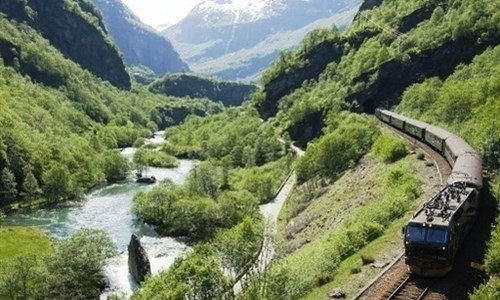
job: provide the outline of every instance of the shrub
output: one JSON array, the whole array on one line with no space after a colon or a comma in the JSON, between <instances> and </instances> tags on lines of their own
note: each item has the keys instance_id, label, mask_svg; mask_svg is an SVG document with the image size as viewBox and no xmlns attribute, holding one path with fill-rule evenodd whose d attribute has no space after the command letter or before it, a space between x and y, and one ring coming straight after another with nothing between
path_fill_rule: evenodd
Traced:
<instances>
[{"instance_id":1,"label":"shrub","mask_svg":"<svg viewBox=\"0 0 500 300\"><path fill-rule=\"evenodd\" d=\"M373 256L369 255L361 255L361 258L363 265L367 265L375 262L375 258Z\"/></svg>"},{"instance_id":2,"label":"shrub","mask_svg":"<svg viewBox=\"0 0 500 300\"><path fill-rule=\"evenodd\" d=\"M396 161L406 156L407 154L407 150L405 144L400 140L390 135L382 134L377 139L373 145L372 150L375 156L387 163L391 163Z\"/></svg>"},{"instance_id":3,"label":"shrub","mask_svg":"<svg viewBox=\"0 0 500 300\"><path fill-rule=\"evenodd\" d=\"M304 156L298 160L296 167L297 177L301 183L317 175L334 178L340 173L355 165L360 158L367 153L378 134L377 128L364 116L353 114L339 115L340 120L331 133L328 133L317 142L311 145Z\"/></svg>"},{"instance_id":4,"label":"shrub","mask_svg":"<svg viewBox=\"0 0 500 300\"><path fill-rule=\"evenodd\" d=\"M333 280L333 276L331 274L327 273L322 273L317 275L314 282L315 282L315 286L319 287L324 285L332 281Z\"/></svg>"}]
</instances>

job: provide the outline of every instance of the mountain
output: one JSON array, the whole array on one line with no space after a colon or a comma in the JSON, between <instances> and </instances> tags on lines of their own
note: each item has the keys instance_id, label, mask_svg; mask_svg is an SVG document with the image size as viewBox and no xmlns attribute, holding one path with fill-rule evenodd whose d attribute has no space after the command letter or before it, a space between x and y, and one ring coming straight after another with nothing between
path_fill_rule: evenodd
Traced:
<instances>
[{"instance_id":1,"label":"mountain","mask_svg":"<svg viewBox=\"0 0 500 300\"><path fill-rule=\"evenodd\" d=\"M100 9L107 27L111 35L124 56L126 62L129 66L138 65L142 65L152 70L156 75L161 76L168 72L174 72L189 71L188 65L180 59L178 54L172 46L170 42L160 35L153 29L144 24L119 0L93 0L94 4Z\"/></svg>"},{"instance_id":2,"label":"mountain","mask_svg":"<svg viewBox=\"0 0 500 300\"><path fill-rule=\"evenodd\" d=\"M296 51L281 55L262 76L262 90L253 97L262 119L274 118L291 137L304 145L321 134L329 119L341 110L351 110L373 112L376 107L390 107L399 103L406 90L413 85L434 77L444 81L461 66L469 63L488 48L497 46L500 41L498 19L499 15L495 5L469 0L460 2L452 1L427 1L423 3L396 1L366 0L349 29L343 34L325 29L310 34ZM464 97L456 94L457 99Z\"/></svg>"},{"instance_id":3,"label":"mountain","mask_svg":"<svg viewBox=\"0 0 500 300\"><path fill-rule=\"evenodd\" d=\"M362 0L341 0L337 1L325 0L230 0L212 0L202 2L191 11L180 23L166 29L161 33L172 42L184 60L186 60L194 71L213 74L222 79L229 80L244 79L249 80L256 79L262 70L268 66L278 55L281 50L295 48L308 32L315 28L322 27L330 27L334 24L340 28L344 28L351 22Z\"/></svg>"},{"instance_id":4,"label":"mountain","mask_svg":"<svg viewBox=\"0 0 500 300\"><path fill-rule=\"evenodd\" d=\"M105 80L120 88L130 88L130 78L125 69L121 56L108 36L99 13L92 4L85 0L73 1L51 0L42 1L30 0L2 0L0 4L0 12L5 14L7 18L19 22L23 22L37 30L66 56L80 64L84 68Z\"/></svg>"}]
</instances>

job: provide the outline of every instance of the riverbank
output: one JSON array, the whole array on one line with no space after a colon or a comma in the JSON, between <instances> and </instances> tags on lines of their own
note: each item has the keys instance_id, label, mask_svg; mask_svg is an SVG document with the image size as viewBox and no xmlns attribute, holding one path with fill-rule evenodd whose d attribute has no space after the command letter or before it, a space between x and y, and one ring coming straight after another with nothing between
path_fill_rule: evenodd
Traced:
<instances>
[{"instance_id":1,"label":"riverbank","mask_svg":"<svg viewBox=\"0 0 500 300\"><path fill-rule=\"evenodd\" d=\"M18 227L0 227L0 263L12 260L21 255L35 255L40 256L48 252L51 247L52 242L48 236L40 231L32 228Z\"/></svg>"}]
</instances>

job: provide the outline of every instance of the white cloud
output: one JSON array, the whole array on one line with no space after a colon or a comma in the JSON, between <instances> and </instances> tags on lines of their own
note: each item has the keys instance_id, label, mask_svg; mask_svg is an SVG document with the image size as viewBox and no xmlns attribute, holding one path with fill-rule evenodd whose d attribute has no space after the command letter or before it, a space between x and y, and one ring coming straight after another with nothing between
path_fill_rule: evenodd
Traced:
<instances>
[{"instance_id":1,"label":"white cloud","mask_svg":"<svg viewBox=\"0 0 500 300\"><path fill-rule=\"evenodd\" d=\"M158 25L167 24L173 25L180 21L191 9L199 3L203 2L203 0L123 0L121 1L135 13L141 20L143 22L153 27L158 27Z\"/></svg>"}]
</instances>

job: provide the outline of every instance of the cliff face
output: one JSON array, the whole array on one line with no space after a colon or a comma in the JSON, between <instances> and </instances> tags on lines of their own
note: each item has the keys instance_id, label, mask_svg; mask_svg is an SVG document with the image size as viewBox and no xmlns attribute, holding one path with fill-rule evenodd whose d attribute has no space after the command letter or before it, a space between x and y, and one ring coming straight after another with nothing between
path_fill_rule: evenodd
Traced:
<instances>
[{"instance_id":1,"label":"cliff face","mask_svg":"<svg viewBox=\"0 0 500 300\"><path fill-rule=\"evenodd\" d=\"M372 112L378 107L389 107L396 103L404 90L412 84L420 81L424 78L438 76L441 80L450 76L459 64L469 64L475 56L481 53L489 46L495 45L500 42L500 38L479 41L479 37L472 35L453 41L449 41L436 48L427 50L412 56L407 60L403 61L395 59L382 64L376 71L368 72L355 79L355 82L367 82L368 84L366 88L359 92L349 96L348 101L357 101L363 111Z\"/></svg>"},{"instance_id":2,"label":"cliff face","mask_svg":"<svg viewBox=\"0 0 500 300\"><path fill-rule=\"evenodd\" d=\"M149 89L152 92L157 93L161 93L172 96L180 97L203 98L207 98L215 102L221 102L226 106L237 106L242 104L256 89L256 87L252 85L242 84L231 82L220 82L205 78L198 77L193 75L182 74L180 75L170 75L152 84Z\"/></svg>"},{"instance_id":3,"label":"cliff face","mask_svg":"<svg viewBox=\"0 0 500 300\"><path fill-rule=\"evenodd\" d=\"M324 70L328 64L341 58L343 50L343 45L324 42L315 47L312 51L309 52L300 59L306 62L303 66L290 73L282 74L264 86L264 91L266 94L266 98L258 108L258 110L262 118L266 119L276 114L277 112L279 100L284 96L290 93L301 86L304 81L317 78Z\"/></svg>"},{"instance_id":4,"label":"cliff face","mask_svg":"<svg viewBox=\"0 0 500 300\"><path fill-rule=\"evenodd\" d=\"M143 65L155 72L155 74L159 76L169 73L185 71L189 71L188 65L180 59L178 53L175 51L170 42L145 25L119 0L92 0L101 11L110 34L123 54L128 65Z\"/></svg>"},{"instance_id":5,"label":"cliff face","mask_svg":"<svg viewBox=\"0 0 500 300\"><path fill-rule=\"evenodd\" d=\"M46 0L42 1L32 0L2 0L0 4L0 12L4 13L7 18L26 23L38 31L66 56L97 76L120 88L130 89L130 77L126 71L122 58L106 33L100 15L87 0Z\"/></svg>"}]
</instances>

